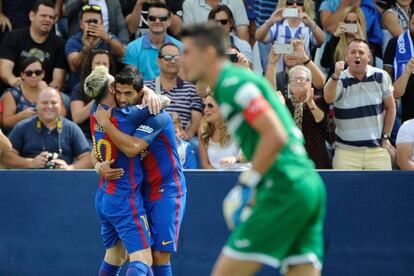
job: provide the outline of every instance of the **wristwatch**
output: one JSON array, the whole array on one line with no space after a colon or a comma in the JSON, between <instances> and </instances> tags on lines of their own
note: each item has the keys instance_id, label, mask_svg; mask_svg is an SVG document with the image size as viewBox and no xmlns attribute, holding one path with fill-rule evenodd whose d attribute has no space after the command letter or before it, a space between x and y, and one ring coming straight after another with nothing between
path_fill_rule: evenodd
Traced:
<instances>
[{"instance_id":1,"label":"wristwatch","mask_svg":"<svg viewBox=\"0 0 414 276\"><path fill-rule=\"evenodd\" d=\"M390 134L388 133L383 133L382 135L382 139L387 140L391 139L390 138Z\"/></svg>"}]
</instances>

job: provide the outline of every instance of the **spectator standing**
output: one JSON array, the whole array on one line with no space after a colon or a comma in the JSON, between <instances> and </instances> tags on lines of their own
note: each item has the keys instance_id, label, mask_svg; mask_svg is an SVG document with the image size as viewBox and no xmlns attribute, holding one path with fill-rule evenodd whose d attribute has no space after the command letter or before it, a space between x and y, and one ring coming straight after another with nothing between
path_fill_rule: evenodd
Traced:
<instances>
[{"instance_id":1,"label":"spectator standing","mask_svg":"<svg viewBox=\"0 0 414 276\"><path fill-rule=\"evenodd\" d=\"M348 7L360 7L365 15L366 25L366 30L368 41L370 44L371 49L375 57L382 59L382 50L383 34L381 28L380 21L381 17L373 1L371 0L325 0L320 7L320 15L323 28L330 34L334 33L337 29L344 9ZM374 65L376 62L374 59L373 61ZM330 35L325 38L329 39Z\"/></svg>"},{"instance_id":2,"label":"spectator standing","mask_svg":"<svg viewBox=\"0 0 414 276\"><path fill-rule=\"evenodd\" d=\"M314 162L317 169L330 169L331 166L325 142L327 131L327 114L329 107L321 96L314 96L314 91L312 87L312 73L308 68L302 65L298 65L289 70L289 87L292 94L292 98L285 98L286 105L291 113L297 127L302 131L305 142L305 148L311 160Z\"/></svg>"},{"instance_id":3,"label":"spectator standing","mask_svg":"<svg viewBox=\"0 0 414 276\"><path fill-rule=\"evenodd\" d=\"M80 83L76 84L72 91L71 96L71 102L70 104L72 121L78 124L85 136L90 146L92 145L92 140L89 119L89 115L93 104L93 100L84 93L84 82L86 78L97 66L101 65L107 67L111 75L115 75L115 68L112 56L109 51L102 49L96 49L89 53L81 71L81 79Z\"/></svg>"},{"instance_id":4,"label":"spectator standing","mask_svg":"<svg viewBox=\"0 0 414 276\"><path fill-rule=\"evenodd\" d=\"M328 75L334 74L334 69L336 61L344 60L345 56L346 48L349 42L356 38L359 39L366 40L365 17L362 11L359 7L352 6L344 9L338 27L325 45L321 61L320 62L322 66L328 69ZM355 33L346 31L345 24L357 24L357 32Z\"/></svg>"},{"instance_id":5,"label":"spectator standing","mask_svg":"<svg viewBox=\"0 0 414 276\"><path fill-rule=\"evenodd\" d=\"M145 86L153 90L158 94L165 95L171 99L171 103L165 110L169 112L176 112L179 116L181 120L183 129L181 137L185 140L189 140L196 135L200 125L200 121L202 117L202 99L196 95L196 86L183 80L178 76L181 66L181 49L174 44L168 43L160 47L159 54L157 61L160 69L160 76L150 81L145 81Z\"/></svg>"},{"instance_id":6,"label":"spectator standing","mask_svg":"<svg viewBox=\"0 0 414 276\"><path fill-rule=\"evenodd\" d=\"M82 7L85 5L96 5L100 7L102 12L102 19L105 32L115 35L123 44L127 44L129 40L129 36L125 21L119 1L120 0L65 0L65 12L67 16L68 20L68 30L69 36L76 35L82 29L78 22L82 14Z\"/></svg>"},{"instance_id":7,"label":"spectator standing","mask_svg":"<svg viewBox=\"0 0 414 276\"><path fill-rule=\"evenodd\" d=\"M184 169L197 169L198 167L197 161L196 154L191 144L181 138L183 130L181 124L182 126L181 120L178 114L174 112L170 112L170 114L173 120L176 137L178 152L181 164L182 165Z\"/></svg>"},{"instance_id":8,"label":"spectator standing","mask_svg":"<svg viewBox=\"0 0 414 276\"><path fill-rule=\"evenodd\" d=\"M396 147L396 156L397 164L401 170L414 170L414 119L411 119L402 124L400 128L397 136Z\"/></svg>"},{"instance_id":9,"label":"spectator standing","mask_svg":"<svg viewBox=\"0 0 414 276\"><path fill-rule=\"evenodd\" d=\"M322 71L318 67L310 58L307 54L304 48L304 44L302 40L294 40L290 43L294 46L294 53L291 55L283 55L283 59L285 67L283 71L276 73L276 67L281 56L273 51L269 53L268 67L266 71L266 77L276 90L280 91L285 98L290 98L292 94L289 90L289 70L295 66L299 65L303 65L310 69L312 76L311 85L318 91L322 90L324 86L326 78Z\"/></svg>"},{"instance_id":10,"label":"spectator standing","mask_svg":"<svg viewBox=\"0 0 414 276\"><path fill-rule=\"evenodd\" d=\"M314 3L310 0L282 0L278 2L277 8L273 13L271 17L261 26L256 30L256 39L262 42L268 43L269 42L280 44L288 44L294 39L300 39L304 41L304 46L308 56L311 56L311 48L320 46L324 41L324 35L323 31L314 20L315 18ZM286 8L298 9L298 17L284 17L283 13ZM279 72L284 68L280 62L278 69Z\"/></svg>"},{"instance_id":11,"label":"spectator standing","mask_svg":"<svg viewBox=\"0 0 414 276\"><path fill-rule=\"evenodd\" d=\"M43 62L45 70L45 80L47 84L60 90L63 85L67 64L63 55L64 49L64 40L56 36L52 30L55 22L55 13L53 1L45 0L38 0L35 4L30 12L29 16L31 22L30 27L12 31L6 34L0 46L0 76L5 85L11 87L16 87L21 84L21 79L19 75L21 71L21 64L27 57L36 56Z\"/></svg>"},{"instance_id":12,"label":"spectator standing","mask_svg":"<svg viewBox=\"0 0 414 276\"><path fill-rule=\"evenodd\" d=\"M231 138L227 128L227 126L220 114L220 108L211 94L209 94L204 100L204 117L198 134L199 140L200 164L203 169L225 169L243 167L243 165L239 164L241 160L240 149L237 145Z\"/></svg>"},{"instance_id":13,"label":"spectator standing","mask_svg":"<svg viewBox=\"0 0 414 276\"><path fill-rule=\"evenodd\" d=\"M148 18L150 31L143 36L128 44L123 62L126 65L134 66L140 70L145 80L151 80L160 75L160 69L157 60L159 53L159 48L166 43L172 43L182 49L182 43L167 34L167 29L171 21L171 13L167 5L160 3L155 3L150 6Z\"/></svg>"},{"instance_id":14,"label":"spectator standing","mask_svg":"<svg viewBox=\"0 0 414 276\"><path fill-rule=\"evenodd\" d=\"M28 58L22 63L20 76L22 80L22 84L16 87L6 89L3 98L4 107L2 119L2 124L4 128L10 129L14 127L16 123L24 119L37 115L36 104L36 100L41 90L42 90L48 86L43 80L45 73L43 64L39 58L33 56ZM62 115L66 115L66 111L62 101L61 111L62 109Z\"/></svg>"},{"instance_id":15,"label":"spectator standing","mask_svg":"<svg viewBox=\"0 0 414 276\"><path fill-rule=\"evenodd\" d=\"M337 61L335 68L335 73L329 80L324 90L324 96L327 103L333 103L335 111L336 137L336 144L333 165L333 169L368 169L391 170L391 157L396 153L389 140L396 114L392 83L390 77L385 71L368 65L372 58L367 42L355 39L348 46L346 53L346 61L349 67L344 71L345 61Z\"/></svg>"},{"instance_id":16,"label":"spectator standing","mask_svg":"<svg viewBox=\"0 0 414 276\"><path fill-rule=\"evenodd\" d=\"M385 11L382 16L381 21L384 36L383 43L383 49L384 51L389 41L392 37L396 37L400 35L409 28L409 17L411 13L411 7L412 0L391 0L389 4L391 5L390 8Z\"/></svg>"},{"instance_id":17,"label":"spectator standing","mask_svg":"<svg viewBox=\"0 0 414 276\"><path fill-rule=\"evenodd\" d=\"M18 123L9 135L13 149L3 153L3 161L4 165L10 168L41 168L52 167L60 169L83 169L92 167L87 141L78 126L60 115L61 98L58 91L52 88L46 88L40 92L36 104L38 112L38 116L26 119Z\"/></svg>"},{"instance_id":18,"label":"spectator standing","mask_svg":"<svg viewBox=\"0 0 414 276\"><path fill-rule=\"evenodd\" d=\"M183 16L184 24L190 24L208 22L208 15L213 8L220 4L223 4L229 7L232 12L234 16L235 25L235 29L238 37L246 41L249 41L249 33L248 29L249 23L246 11L244 4L242 0L185 0L183 7Z\"/></svg>"},{"instance_id":19,"label":"spectator standing","mask_svg":"<svg viewBox=\"0 0 414 276\"><path fill-rule=\"evenodd\" d=\"M225 5L220 4L214 7L210 12L207 19L214 21L221 26L225 33L229 34L230 43L232 47L237 48L247 59L249 63L249 67L252 68L253 60L253 55L252 50L250 44L246 41L239 38L232 32L235 26L233 14L229 8Z\"/></svg>"},{"instance_id":20,"label":"spectator standing","mask_svg":"<svg viewBox=\"0 0 414 276\"><path fill-rule=\"evenodd\" d=\"M148 10L151 4L158 1L166 4L171 12L171 23L168 29L169 33L174 36L177 37L182 27L183 19L182 21L183 13L183 4L184 0L120 0L121 5L123 14L125 18L126 24L129 32L136 35L136 37L140 37L149 31L148 16Z\"/></svg>"},{"instance_id":21,"label":"spectator standing","mask_svg":"<svg viewBox=\"0 0 414 276\"><path fill-rule=\"evenodd\" d=\"M414 32L414 14L410 14L409 29L397 37L392 38L388 44L384 56L384 69L394 78L394 98L401 98L402 114L402 122L414 118L414 78L412 73L414 72L414 59L412 58L414 55L414 46L413 42Z\"/></svg>"},{"instance_id":22,"label":"spectator standing","mask_svg":"<svg viewBox=\"0 0 414 276\"><path fill-rule=\"evenodd\" d=\"M125 50L125 46L119 40L117 37L110 33L105 32L102 17L102 11L99 5L84 5L82 9L80 20L81 31L72 37L66 42L65 49L65 54L72 72L71 77L71 87L78 83L80 79L79 73L84 63L89 52L93 49L104 49L110 51L114 57L120 59L124 56Z\"/></svg>"}]
</instances>

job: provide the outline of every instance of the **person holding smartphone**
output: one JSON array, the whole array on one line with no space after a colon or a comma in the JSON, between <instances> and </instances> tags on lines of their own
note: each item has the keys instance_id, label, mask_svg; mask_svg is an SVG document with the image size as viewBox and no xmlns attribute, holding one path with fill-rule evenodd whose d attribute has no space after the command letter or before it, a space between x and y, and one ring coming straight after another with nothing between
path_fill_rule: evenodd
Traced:
<instances>
[{"instance_id":1,"label":"person holding smartphone","mask_svg":"<svg viewBox=\"0 0 414 276\"><path fill-rule=\"evenodd\" d=\"M86 59L89 52L94 49L104 49L110 51L114 58L120 59L124 56L125 50L124 44L113 34L105 32L104 27L101 7L96 5L83 5L80 17L80 26L82 31L73 36L66 42L65 49L65 54L71 70L72 71L71 78L71 88L80 81L79 73Z\"/></svg>"},{"instance_id":2,"label":"person holding smartphone","mask_svg":"<svg viewBox=\"0 0 414 276\"><path fill-rule=\"evenodd\" d=\"M351 7L345 8L337 28L331 37L326 44L322 57L321 62L322 66L328 69L328 77L334 72L335 64L337 61L344 60L346 51L347 44L351 41L355 39L360 39L367 40L365 17L363 12L360 7L352 6Z\"/></svg>"},{"instance_id":3,"label":"person holding smartphone","mask_svg":"<svg viewBox=\"0 0 414 276\"><path fill-rule=\"evenodd\" d=\"M304 41L305 49L308 55L310 55L312 47L320 47L324 41L324 31L319 27L315 21L315 13L313 1L307 0L281 0L276 9L268 20L256 30L256 40L263 42L273 42L279 44L287 44L294 39L300 39ZM282 63L278 63L278 72L283 69Z\"/></svg>"}]
</instances>

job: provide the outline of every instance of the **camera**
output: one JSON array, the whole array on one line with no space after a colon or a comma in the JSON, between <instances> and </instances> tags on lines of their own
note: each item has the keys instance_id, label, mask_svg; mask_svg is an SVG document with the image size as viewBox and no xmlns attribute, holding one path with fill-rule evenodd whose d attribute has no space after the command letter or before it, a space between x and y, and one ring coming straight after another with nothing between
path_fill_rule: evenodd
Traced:
<instances>
[{"instance_id":1,"label":"camera","mask_svg":"<svg viewBox=\"0 0 414 276\"><path fill-rule=\"evenodd\" d=\"M47 163L45 168L48 169L56 169L56 165L53 161L53 160L58 158L59 156L59 154L55 152L49 152L47 156L46 155L47 160Z\"/></svg>"}]
</instances>

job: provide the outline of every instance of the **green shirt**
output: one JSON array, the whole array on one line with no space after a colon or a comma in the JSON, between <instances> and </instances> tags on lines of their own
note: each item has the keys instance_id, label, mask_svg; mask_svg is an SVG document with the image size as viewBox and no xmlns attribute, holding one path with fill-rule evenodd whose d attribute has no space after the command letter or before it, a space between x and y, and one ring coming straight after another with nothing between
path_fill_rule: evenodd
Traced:
<instances>
[{"instance_id":1,"label":"green shirt","mask_svg":"<svg viewBox=\"0 0 414 276\"><path fill-rule=\"evenodd\" d=\"M304 142L302 133L296 126L288 110L280 101L274 90L264 78L243 68L234 66L227 62L223 67L221 71L214 89L216 99L220 105L222 115L227 122L229 130L232 135L240 146L247 159L252 160L255 151L260 137L258 133L249 124L270 105L282 124L288 136L287 142L280 152L277 158L266 173L273 178L277 177L278 180L294 181L303 177L315 168L313 164L308 157L304 147Z\"/></svg>"}]
</instances>

